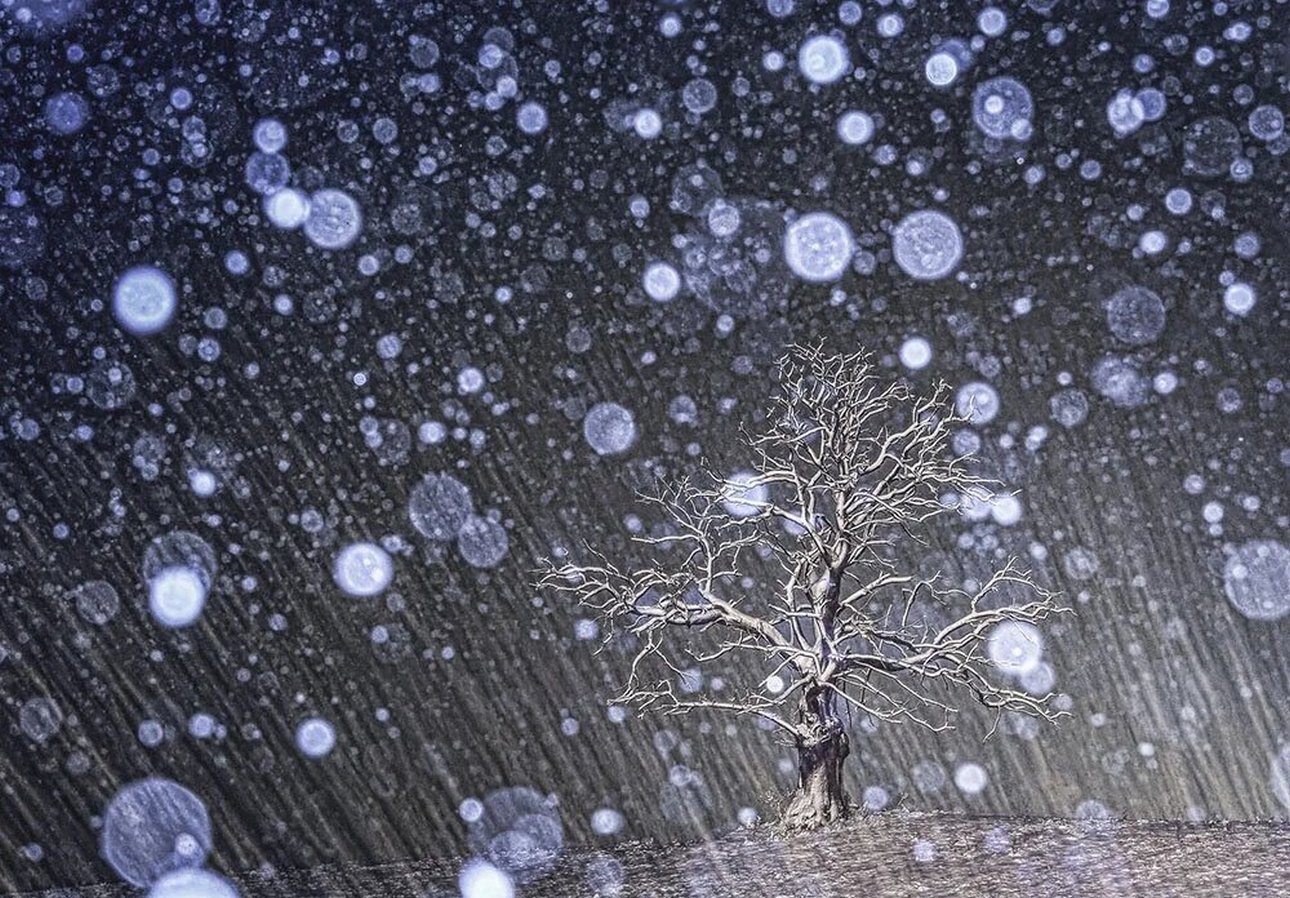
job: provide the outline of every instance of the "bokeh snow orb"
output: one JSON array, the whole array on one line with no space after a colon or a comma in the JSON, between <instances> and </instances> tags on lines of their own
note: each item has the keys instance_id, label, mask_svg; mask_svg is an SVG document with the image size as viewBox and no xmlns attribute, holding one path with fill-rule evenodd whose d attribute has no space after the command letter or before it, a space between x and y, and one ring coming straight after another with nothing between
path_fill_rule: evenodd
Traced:
<instances>
[{"instance_id":1,"label":"bokeh snow orb","mask_svg":"<svg viewBox=\"0 0 1290 898\"><path fill-rule=\"evenodd\" d=\"M973 102L973 119L977 126L986 136L997 139L1025 140L1030 136L1032 129L1031 121L1034 110L1031 95L1027 88L1015 79L1005 76L991 79L979 85L974 93Z\"/></svg>"},{"instance_id":2,"label":"bokeh snow orb","mask_svg":"<svg viewBox=\"0 0 1290 898\"><path fill-rule=\"evenodd\" d=\"M903 341L898 353L901 364L911 370L920 370L924 368L930 363L933 353L930 342L923 337L913 336Z\"/></svg>"},{"instance_id":3,"label":"bokeh snow orb","mask_svg":"<svg viewBox=\"0 0 1290 898\"><path fill-rule=\"evenodd\" d=\"M1247 316L1255 305L1257 298L1253 288L1243 282L1235 282L1225 289L1223 297L1223 304L1226 311L1237 316Z\"/></svg>"},{"instance_id":4,"label":"bokeh snow orb","mask_svg":"<svg viewBox=\"0 0 1290 898\"><path fill-rule=\"evenodd\" d=\"M534 135L539 134L547 128L548 122L548 116L545 108L537 102L530 101L521 105L518 109L516 115L517 125L524 134Z\"/></svg>"},{"instance_id":5,"label":"bokeh snow orb","mask_svg":"<svg viewBox=\"0 0 1290 898\"><path fill-rule=\"evenodd\" d=\"M297 728L295 736L296 745L300 752L310 759L319 759L325 757L334 749L337 739L335 727L327 720L317 717L312 717L301 722Z\"/></svg>"},{"instance_id":6,"label":"bokeh snow orb","mask_svg":"<svg viewBox=\"0 0 1290 898\"><path fill-rule=\"evenodd\" d=\"M988 503L991 517L995 523L1001 526L1013 526L1022 518L1023 508L1020 499L1014 495L1006 494L991 497Z\"/></svg>"},{"instance_id":7,"label":"bokeh snow orb","mask_svg":"<svg viewBox=\"0 0 1290 898\"><path fill-rule=\"evenodd\" d=\"M19 726L25 736L38 744L43 744L55 735L62 727L63 715L57 704L50 698L40 696L24 701L19 710Z\"/></svg>"},{"instance_id":8,"label":"bokeh snow orb","mask_svg":"<svg viewBox=\"0 0 1290 898\"><path fill-rule=\"evenodd\" d=\"M162 569L149 580L149 609L156 622L170 628L180 628L190 626L200 617L207 598L207 585L199 571L186 566L171 566Z\"/></svg>"},{"instance_id":9,"label":"bokeh snow orb","mask_svg":"<svg viewBox=\"0 0 1290 898\"><path fill-rule=\"evenodd\" d=\"M597 835L604 836L614 835L621 831L626 822L621 812L611 808L600 808L593 812L590 820L592 829Z\"/></svg>"},{"instance_id":10,"label":"bokeh snow orb","mask_svg":"<svg viewBox=\"0 0 1290 898\"><path fill-rule=\"evenodd\" d=\"M1140 97L1130 90L1124 89L1117 92L1108 103L1106 110L1107 119L1117 137L1125 137L1137 131L1146 120L1146 109Z\"/></svg>"},{"instance_id":11,"label":"bokeh snow orb","mask_svg":"<svg viewBox=\"0 0 1290 898\"><path fill-rule=\"evenodd\" d=\"M118 592L110 583L100 580L84 582L72 590L71 594L78 614L87 622L97 626L103 626L112 620L120 610L120 600Z\"/></svg>"},{"instance_id":12,"label":"bokeh snow orb","mask_svg":"<svg viewBox=\"0 0 1290 898\"><path fill-rule=\"evenodd\" d=\"M655 138L661 133L663 126L663 121L659 113L655 109L645 108L638 111L632 118L632 127L636 134L643 139L650 140Z\"/></svg>"},{"instance_id":13,"label":"bokeh snow orb","mask_svg":"<svg viewBox=\"0 0 1290 898\"><path fill-rule=\"evenodd\" d=\"M748 517L759 514L763 511L769 498L769 490L766 485L753 482L757 476L753 471L738 471L727 477L721 488L722 505L726 512L733 517Z\"/></svg>"},{"instance_id":14,"label":"bokeh snow orb","mask_svg":"<svg viewBox=\"0 0 1290 898\"><path fill-rule=\"evenodd\" d=\"M890 801L890 795L887 789L877 785L867 787L863 790L862 797L862 802L863 808L867 811L874 812L882 810L887 807Z\"/></svg>"},{"instance_id":15,"label":"bokeh snow orb","mask_svg":"<svg viewBox=\"0 0 1290 898\"><path fill-rule=\"evenodd\" d=\"M44 110L45 122L51 130L60 135L67 136L80 131L84 126L89 116L89 105L81 95L74 92L60 92L46 99Z\"/></svg>"},{"instance_id":16,"label":"bokeh snow orb","mask_svg":"<svg viewBox=\"0 0 1290 898\"><path fill-rule=\"evenodd\" d=\"M486 569L497 566L507 554L509 547L509 538L505 529L502 525L486 517L473 515L464 522L457 535L458 548L464 559L473 567Z\"/></svg>"},{"instance_id":17,"label":"bokeh snow orb","mask_svg":"<svg viewBox=\"0 0 1290 898\"><path fill-rule=\"evenodd\" d=\"M870 114L857 110L852 110L844 113L839 117L837 124L837 133L840 140L847 145L858 146L865 144L873 137L875 130L875 122Z\"/></svg>"},{"instance_id":18,"label":"bokeh snow orb","mask_svg":"<svg viewBox=\"0 0 1290 898\"><path fill-rule=\"evenodd\" d=\"M1082 546L1075 546L1064 553L1062 560L1062 568L1067 577L1077 581L1086 581L1096 577L1100 568L1100 560L1095 552Z\"/></svg>"},{"instance_id":19,"label":"bokeh snow orb","mask_svg":"<svg viewBox=\"0 0 1290 898\"><path fill-rule=\"evenodd\" d=\"M988 423L996 417L1001 407L1001 403L997 390L989 384L982 382L970 382L960 387L956 394L955 407L957 414L968 419L973 426L980 426Z\"/></svg>"},{"instance_id":20,"label":"bokeh snow orb","mask_svg":"<svg viewBox=\"0 0 1290 898\"><path fill-rule=\"evenodd\" d=\"M344 547L336 557L333 568L333 576L336 583L345 594L357 597L368 597L380 594L388 587L393 577L393 563L388 553L378 545L368 542L357 542Z\"/></svg>"},{"instance_id":21,"label":"bokeh snow orb","mask_svg":"<svg viewBox=\"0 0 1290 898\"><path fill-rule=\"evenodd\" d=\"M660 261L655 261L646 266L642 280L643 287L647 295L656 302L669 302L678 295L681 287L681 281L680 274L674 266L668 263Z\"/></svg>"},{"instance_id":22,"label":"bokeh snow orb","mask_svg":"<svg viewBox=\"0 0 1290 898\"><path fill-rule=\"evenodd\" d=\"M911 779L916 788L922 793L935 793L940 791L945 785L947 781L946 771L939 763L929 760L923 760L915 764L911 772Z\"/></svg>"},{"instance_id":23,"label":"bokeh snow orb","mask_svg":"<svg viewBox=\"0 0 1290 898\"><path fill-rule=\"evenodd\" d=\"M928 82L934 87L944 87L953 83L959 74L958 60L950 53L941 50L931 55L927 60L924 67L924 74Z\"/></svg>"},{"instance_id":24,"label":"bokeh snow orb","mask_svg":"<svg viewBox=\"0 0 1290 898\"><path fill-rule=\"evenodd\" d=\"M1252 620L1276 621L1290 613L1290 549L1282 543L1271 540L1253 540L1240 545L1226 562L1223 573L1224 589L1230 604L1244 616Z\"/></svg>"},{"instance_id":25,"label":"bokeh snow orb","mask_svg":"<svg viewBox=\"0 0 1290 898\"><path fill-rule=\"evenodd\" d=\"M877 20L877 31L880 37L889 39L897 37L903 33L905 25L903 16L897 12L883 13Z\"/></svg>"},{"instance_id":26,"label":"bokeh snow orb","mask_svg":"<svg viewBox=\"0 0 1290 898\"><path fill-rule=\"evenodd\" d=\"M742 218L739 208L735 205L719 199L711 205L706 216L709 231L716 237L728 238L737 233L742 223Z\"/></svg>"},{"instance_id":27,"label":"bokeh snow orb","mask_svg":"<svg viewBox=\"0 0 1290 898\"><path fill-rule=\"evenodd\" d=\"M469 488L450 474L429 474L411 490L408 502L408 515L413 526L423 536L434 541L445 542L453 540L473 510L473 501Z\"/></svg>"},{"instance_id":28,"label":"bokeh snow orb","mask_svg":"<svg viewBox=\"0 0 1290 898\"><path fill-rule=\"evenodd\" d=\"M512 898L515 894L514 883L506 873L487 861L474 859L467 862L459 875L458 884L462 898Z\"/></svg>"},{"instance_id":29,"label":"bokeh snow orb","mask_svg":"<svg viewBox=\"0 0 1290 898\"><path fill-rule=\"evenodd\" d=\"M1140 237L1138 243L1139 250L1145 254L1150 255L1156 255L1164 251L1168 244L1168 237L1162 231L1156 230L1151 230L1143 233Z\"/></svg>"},{"instance_id":30,"label":"bokeh snow orb","mask_svg":"<svg viewBox=\"0 0 1290 898\"><path fill-rule=\"evenodd\" d=\"M188 473L189 485L195 495L206 498L214 494L218 486L218 480L212 472L203 470L190 470Z\"/></svg>"},{"instance_id":31,"label":"bokeh snow orb","mask_svg":"<svg viewBox=\"0 0 1290 898\"><path fill-rule=\"evenodd\" d=\"M910 214L896 224L893 230L893 255L900 268L908 275L918 280L933 280L945 277L958 266L964 251L962 235L956 223L946 215L936 210L922 210Z\"/></svg>"},{"instance_id":32,"label":"bokeh snow orb","mask_svg":"<svg viewBox=\"0 0 1290 898\"><path fill-rule=\"evenodd\" d=\"M1089 409L1089 403L1086 394L1077 389L1069 388L1057 392L1049 399L1050 414L1053 419L1067 429L1077 427L1086 420Z\"/></svg>"},{"instance_id":33,"label":"bokeh snow orb","mask_svg":"<svg viewBox=\"0 0 1290 898\"><path fill-rule=\"evenodd\" d=\"M265 118L256 122L252 131L253 142L260 151L266 153L277 153L286 147L289 135L286 126L279 120L271 118Z\"/></svg>"},{"instance_id":34,"label":"bokeh snow orb","mask_svg":"<svg viewBox=\"0 0 1290 898\"><path fill-rule=\"evenodd\" d=\"M239 892L224 878L205 870L183 870L168 874L157 881L147 893L146 898L239 898Z\"/></svg>"},{"instance_id":35,"label":"bokeh snow orb","mask_svg":"<svg viewBox=\"0 0 1290 898\"><path fill-rule=\"evenodd\" d=\"M111 800L104 815L101 842L102 855L122 879L138 888L146 888L168 873L201 866L211 849L212 837L210 818L204 803L190 790L168 779L149 778L125 785Z\"/></svg>"},{"instance_id":36,"label":"bokeh snow orb","mask_svg":"<svg viewBox=\"0 0 1290 898\"><path fill-rule=\"evenodd\" d=\"M597 454L602 456L622 454L628 451L636 441L637 431L634 416L630 410L614 402L602 402L593 406L584 417L583 432L585 440Z\"/></svg>"},{"instance_id":37,"label":"bokeh snow orb","mask_svg":"<svg viewBox=\"0 0 1290 898\"><path fill-rule=\"evenodd\" d=\"M124 329L133 334L143 336L159 332L167 326L174 316L177 306L177 296L174 282L167 274L158 268L150 266L137 266L126 270L116 282L113 293L113 314Z\"/></svg>"},{"instance_id":38,"label":"bokeh snow orb","mask_svg":"<svg viewBox=\"0 0 1290 898\"><path fill-rule=\"evenodd\" d=\"M1039 630L1033 625L1023 621L1006 620L992 628L987 638L987 656L995 667L1002 673L1014 676L1022 676L1038 668L1042 660L1044 642Z\"/></svg>"},{"instance_id":39,"label":"bokeh snow orb","mask_svg":"<svg viewBox=\"0 0 1290 898\"><path fill-rule=\"evenodd\" d=\"M1141 106L1145 121L1152 122L1160 120L1166 112L1168 103L1165 94L1155 88L1145 88L1135 93L1135 99Z\"/></svg>"},{"instance_id":40,"label":"bokeh snow orb","mask_svg":"<svg viewBox=\"0 0 1290 898\"><path fill-rule=\"evenodd\" d=\"M1117 406L1127 408L1140 406L1148 400L1151 388L1149 379L1143 375L1134 359L1111 356L1106 356L1097 362L1090 372L1089 378L1095 390Z\"/></svg>"},{"instance_id":41,"label":"bokeh snow orb","mask_svg":"<svg viewBox=\"0 0 1290 898\"><path fill-rule=\"evenodd\" d=\"M1049 663L1043 662L1033 670L1019 676L1019 683L1026 692L1032 695L1042 697L1052 692L1056 684L1056 671Z\"/></svg>"},{"instance_id":42,"label":"bokeh snow orb","mask_svg":"<svg viewBox=\"0 0 1290 898\"><path fill-rule=\"evenodd\" d=\"M271 195L283 189L291 178L291 165L282 155L258 152L252 154L245 166L245 180L248 186L257 193L267 196Z\"/></svg>"},{"instance_id":43,"label":"bokeh snow orb","mask_svg":"<svg viewBox=\"0 0 1290 898\"><path fill-rule=\"evenodd\" d=\"M1166 312L1163 300L1154 292L1141 286L1128 286L1114 293L1107 302L1107 317L1108 327L1117 339L1135 346L1147 345L1158 339L1164 330L1166 322Z\"/></svg>"},{"instance_id":44,"label":"bokeh snow orb","mask_svg":"<svg viewBox=\"0 0 1290 898\"><path fill-rule=\"evenodd\" d=\"M825 282L837 280L846 270L854 253L855 245L850 228L838 216L825 212L814 212L802 216L787 227L784 240L784 256L791 271L804 280L812 282Z\"/></svg>"},{"instance_id":45,"label":"bokeh snow orb","mask_svg":"<svg viewBox=\"0 0 1290 898\"><path fill-rule=\"evenodd\" d=\"M340 190L328 188L314 192L311 196L307 216L304 222L304 234L314 245L327 250L338 250L351 245L358 238L362 225L362 214L358 202L350 195Z\"/></svg>"},{"instance_id":46,"label":"bokeh snow orb","mask_svg":"<svg viewBox=\"0 0 1290 898\"><path fill-rule=\"evenodd\" d=\"M289 230L301 227L308 219L311 207L309 198L302 191L288 187L277 191L266 197L264 201L265 214L271 223L278 228Z\"/></svg>"},{"instance_id":47,"label":"bokeh snow orb","mask_svg":"<svg viewBox=\"0 0 1290 898\"><path fill-rule=\"evenodd\" d=\"M1189 124L1183 131L1182 147L1184 160L1183 173L1203 177L1216 177L1229 174L1233 163L1241 156L1242 142L1239 130L1235 124L1222 116L1209 116Z\"/></svg>"},{"instance_id":48,"label":"bokeh snow orb","mask_svg":"<svg viewBox=\"0 0 1290 898\"><path fill-rule=\"evenodd\" d=\"M954 781L959 790L968 795L975 795L981 793L988 783L988 777L983 767L977 763L967 762L958 766L954 775Z\"/></svg>"},{"instance_id":49,"label":"bokeh snow orb","mask_svg":"<svg viewBox=\"0 0 1290 898\"><path fill-rule=\"evenodd\" d=\"M798 62L801 73L810 81L817 84L827 84L835 82L844 76L850 69L850 61L849 54L844 44L838 39L830 35L817 35L806 40L799 49Z\"/></svg>"},{"instance_id":50,"label":"bokeh snow orb","mask_svg":"<svg viewBox=\"0 0 1290 898\"><path fill-rule=\"evenodd\" d=\"M988 6L981 10L977 18L977 25L982 34L988 37L999 37L1005 32L1008 22L1006 12L998 7Z\"/></svg>"},{"instance_id":51,"label":"bokeh snow orb","mask_svg":"<svg viewBox=\"0 0 1290 898\"><path fill-rule=\"evenodd\" d=\"M1262 141L1267 142L1275 141L1285 133L1285 121L1284 114L1277 106L1263 105L1252 110L1247 119L1247 126L1253 136Z\"/></svg>"},{"instance_id":52,"label":"bokeh snow orb","mask_svg":"<svg viewBox=\"0 0 1290 898\"><path fill-rule=\"evenodd\" d=\"M695 78L687 83L682 90L682 103L690 113L701 115L714 108L718 99L718 90L714 83L704 78Z\"/></svg>"}]
</instances>

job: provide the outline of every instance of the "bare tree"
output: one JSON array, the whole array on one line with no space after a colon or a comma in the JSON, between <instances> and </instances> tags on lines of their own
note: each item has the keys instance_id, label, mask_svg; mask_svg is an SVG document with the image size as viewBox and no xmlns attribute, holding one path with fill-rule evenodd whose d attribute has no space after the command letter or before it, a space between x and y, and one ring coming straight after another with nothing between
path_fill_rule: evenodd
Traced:
<instances>
[{"instance_id":1,"label":"bare tree","mask_svg":"<svg viewBox=\"0 0 1290 898\"><path fill-rule=\"evenodd\" d=\"M620 700L672 715L713 708L763 718L793 739L799 757L799 787L785 809L783 822L792 829L813 828L847 815L851 807L843 785L843 764L850 751L842 714L848 708L882 721L910 721L934 731L951 727L956 689L998 714L1009 711L1050 719L1059 716L1043 698L1009 686L987 657L987 637L1001 623L1036 624L1065 609L1011 560L983 582L965 589L900 569L894 549L904 541L921 541L920 525L954 508L954 497L981 498L998 485L971 472L968 458L948 453L948 437L968 419L954 410L945 384L920 398L904 382L886 380L866 353L833 355L820 348L795 347L778 363L779 389L759 433L745 435L753 469L747 475L722 476L705 463L700 474L666 484L642 499L662 515L662 528L633 538L651 555L641 567L623 567L588 546L588 563L544 563L540 582L603 614L612 637L627 637L634 654ZM675 683L691 669L740 653L755 656L764 679L742 691L678 692Z\"/></svg>"}]
</instances>

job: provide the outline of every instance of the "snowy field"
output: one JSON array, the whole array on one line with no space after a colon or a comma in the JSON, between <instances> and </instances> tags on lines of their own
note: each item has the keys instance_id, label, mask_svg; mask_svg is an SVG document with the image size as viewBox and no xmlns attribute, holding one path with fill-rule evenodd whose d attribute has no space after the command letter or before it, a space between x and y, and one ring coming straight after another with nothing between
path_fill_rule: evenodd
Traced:
<instances>
[{"instance_id":1,"label":"snowy field","mask_svg":"<svg viewBox=\"0 0 1290 898\"><path fill-rule=\"evenodd\" d=\"M514 893L529 898L898 898L969 896L1004 898L1281 898L1290 893L1290 825L1283 823L1180 824L1173 822L988 818L895 812L855 819L828 831L783 838L764 827L740 831L698 846L664 846L628 843L604 853L568 853L551 873ZM233 878L246 898L448 898L459 894L459 864L421 862L365 867L339 866ZM122 898L133 893L115 884L97 887L26 894L24 898ZM479 883L477 895L498 898L513 893Z\"/></svg>"}]
</instances>

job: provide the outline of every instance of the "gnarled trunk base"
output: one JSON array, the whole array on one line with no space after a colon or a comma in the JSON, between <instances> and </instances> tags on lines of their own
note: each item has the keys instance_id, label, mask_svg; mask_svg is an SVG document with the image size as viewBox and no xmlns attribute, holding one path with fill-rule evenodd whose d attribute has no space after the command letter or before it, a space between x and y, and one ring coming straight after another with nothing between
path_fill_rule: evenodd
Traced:
<instances>
[{"instance_id":1,"label":"gnarled trunk base","mask_svg":"<svg viewBox=\"0 0 1290 898\"><path fill-rule=\"evenodd\" d=\"M852 807L843 787L842 776L843 764L849 753L848 738L840 721L833 719L818 722L812 729L810 737L797 739L799 758L799 787L790 799L780 823L787 829L797 831L817 829L849 815Z\"/></svg>"}]
</instances>

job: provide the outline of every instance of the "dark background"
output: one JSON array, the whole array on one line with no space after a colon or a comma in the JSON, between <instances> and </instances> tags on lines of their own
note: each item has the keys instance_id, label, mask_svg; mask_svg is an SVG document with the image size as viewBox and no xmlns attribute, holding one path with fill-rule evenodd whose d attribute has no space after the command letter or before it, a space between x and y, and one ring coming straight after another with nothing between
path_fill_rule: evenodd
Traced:
<instances>
[{"instance_id":1,"label":"dark background","mask_svg":"<svg viewBox=\"0 0 1290 898\"><path fill-rule=\"evenodd\" d=\"M1156 22L1138 4L1048 3L1008 9L1010 25L947 90L928 86L922 64L944 39L977 33L963 4L919 4L898 39L879 39L871 2L854 28L840 25L835 4L802 3L784 19L759 4L269 3L225 1L214 24L198 24L193 4L93 4L38 27L0 10L0 175L28 204L0 210L0 410L0 885L10 889L111 879L97 852L96 817L123 782L154 773L184 782L210 807L219 869L449 855L465 850L460 801L519 784L556 795L569 843L595 842L588 819L599 806L621 810L628 835L680 840L732 825L742 806L773 814L774 796L792 786L789 751L749 723L724 718L611 722L606 711L623 671L620 655L573 636L580 613L530 585L536 560L585 538L624 552L635 489L690 466L697 451L733 470L744 463L736 429L753 420L772 387L772 359L793 339L872 349L890 367L906 335L926 335L936 355L915 383L989 381L1003 399L999 416L980 429L985 470L1020 492L1025 514L1014 527L951 521L908 561L962 580L1018 553L1078 611L1046 631L1048 655L1073 716L1030 739L971 712L947 735L855 722L852 790L879 784L907 806L993 814L1069 815L1094 800L1116 815L1198 819L1285 816L1272 783L1290 735L1290 620L1246 620L1223 595L1225 558L1248 540L1286 542L1287 138L1261 142L1245 126L1254 106L1286 106L1290 18L1280 3L1232 3L1226 15L1182 2ZM847 220L873 265L829 287L797 283L776 259L759 267L757 283L652 304L639 289L642 269L705 224L671 204L677 174L702 161L715 176L711 192L745 208L748 231L777 248L787 214L827 209ZM255 121L271 114L289 126L294 186L348 190L364 209L363 235L352 248L328 253L268 224L243 176ZM486 572L426 543L407 522L407 493L428 472L453 472L508 529L509 553ZM220 569L199 625L166 632L150 618L140 564L151 539L183 529L213 546ZM917 283L890 261L890 226L909 211L945 210L963 230L967 250L954 278ZM107 308L115 278L139 262L161 265L182 288L177 320L153 338L125 335ZM1000 73L1021 79L1033 94L1035 135L1025 144L990 145L970 118L973 86ZM483 110L477 53L509 34L521 99L542 102L551 126L535 138L515 128L516 100ZM1185 130L1209 115L1229 119L1255 172L1246 182L1186 171ZM393 540L396 579L378 600L345 597L330 578L334 553L355 539ZM1162 336L1141 348L1119 342L1107 326L1105 300L1128 283L1158 292L1169 315ZM1089 373L1109 354L1179 378L1178 390L1126 409L1096 392ZM842 34L863 77L812 89L796 71L800 40L830 28ZM601 400L631 408L640 436L628 455L598 457L582 437L582 414ZM1117 139L1104 110L1119 88L1164 90L1165 117ZM292 741L297 722L316 713L337 724L338 749L322 762L303 759ZM123 607L101 628L78 616L72 590L91 579L113 583ZM71 375L93 385L111 363L128 366L135 388L113 409L66 388ZM87 127L66 137L44 125L44 99L66 89L89 100ZM39 695L52 698L66 719L43 745L22 734L18 708ZM648 143L608 119L634 102L660 109L666 130ZM880 119L869 146L846 147L835 136L836 116L854 107ZM1089 398L1088 418L1069 429L1051 416L1063 373ZM1223 311L1223 272L1251 284L1259 300L1245 319ZM685 111L678 92L698 75L718 87L718 106L701 117ZM961 795L951 777L964 761L982 764L991 780L981 796ZM184 119L202 117L210 160L185 156ZM216 471L219 491L201 500L187 486L191 467ZM186 729L195 712L213 714L225 735L198 741ZM485 392L459 396L456 375L469 364L486 372ZM152 480L134 462L145 435L164 449ZM1096 574L1077 580L1064 560L1078 547L1096 555ZM440 58L422 68L409 51L412 34L435 40ZM1181 185L1195 196L1189 215L1168 214L1163 195ZM165 742L147 749L135 735L144 719L165 725ZM674 422L667 407L680 394L694 399L696 423ZM461 431L424 446L416 429L432 419ZM1159 256L1134 250L1149 228L1169 237ZM1262 242L1255 258L1238 258L1232 242L1249 231ZM376 341L393 333L404 343L396 360L378 358ZM671 10L684 21L680 37L664 39L657 22ZM196 98L182 116L166 104L179 85ZM252 260L240 278L223 267L232 249ZM383 116L399 126L388 146L371 133ZM940 789L913 770L923 762L950 778ZM1254 28L1243 44L1221 35L1236 20ZM689 786L668 783L675 764L698 772ZM442 80L433 94L408 89L424 73ZM216 338L220 357L202 362L196 342ZM382 446L364 440L363 418L379 421ZM771 48L787 57L778 74L761 65ZM634 195L651 205L642 222L628 211ZM358 271L364 253L381 260L374 277ZM1137 53L1155 57L1151 73L1133 72ZM283 292L296 303L290 317L272 310ZM1204 520L1205 503L1222 503L1221 523ZM1195 64L1199 46L1216 48L1213 65Z\"/></svg>"}]
</instances>

